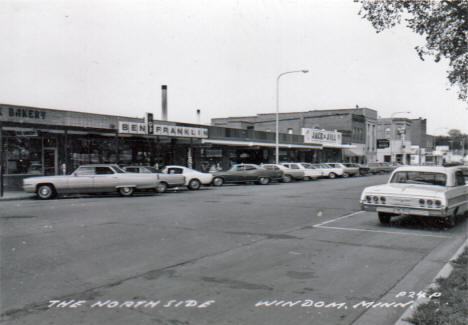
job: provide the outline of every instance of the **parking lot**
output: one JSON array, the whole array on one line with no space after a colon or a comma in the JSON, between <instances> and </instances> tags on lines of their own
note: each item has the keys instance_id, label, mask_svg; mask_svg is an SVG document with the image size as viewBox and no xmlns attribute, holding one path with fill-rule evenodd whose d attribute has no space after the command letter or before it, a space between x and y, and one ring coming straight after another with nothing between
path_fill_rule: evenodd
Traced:
<instances>
[{"instance_id":1,"label":"parking lot","mask_svg":"<svg viewBox=\"0 0 468 325\"><path fill-rule=\"evenodd\" d=\"M139 194L133 197L105 196L73 196L49 201L29 200L2 202L0 211L2 264L2 317L6 324L286 324L393 324L466 239L466 220L460 220L456 227L450 228L436 220L418 220L414 218L395 218L388 227L381 225L375 213L360 211L359 196L364 187L385 182L389 175L342 178L283 184L207 187L197 191L182 190L161 194Z\"/></svg>"}]
</instances>

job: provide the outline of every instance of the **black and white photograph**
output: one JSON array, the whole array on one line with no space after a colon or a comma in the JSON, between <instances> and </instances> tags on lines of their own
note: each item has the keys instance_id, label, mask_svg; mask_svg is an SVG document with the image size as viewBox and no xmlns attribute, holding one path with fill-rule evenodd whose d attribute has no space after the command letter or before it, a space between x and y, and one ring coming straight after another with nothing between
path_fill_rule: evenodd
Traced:
<instances>
[{"instance_id":1,"label":"black and white photograph","mask_svg":"<svg viewBox=\"0 0 468 325\"><path fill-rule=\"evenodd\" d=\"M0 0L0 265L0 323L7 325L128 325L466 325L468 313L468 0Z\"/></svg>"}]
</instances>

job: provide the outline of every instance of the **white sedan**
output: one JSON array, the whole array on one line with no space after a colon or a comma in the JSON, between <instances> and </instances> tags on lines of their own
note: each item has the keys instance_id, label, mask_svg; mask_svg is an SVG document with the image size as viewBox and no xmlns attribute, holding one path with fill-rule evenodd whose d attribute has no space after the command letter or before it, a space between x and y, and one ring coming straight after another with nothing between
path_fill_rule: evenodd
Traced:
<instances>
[{"instance_id":1,"label":"white sedan","mask_svg":"<svg viewBox=\"0 0 468 325\"><path fill-rule=\"evenodd\" d=\"M203 185L211 185L213 181L213 175L209 173L204 173L184 166L170 165L165 167L162 171L162 173L169 174L180 174L185 176L185 185L191 190L197 190Z\"/></svg>"},{"instance_id":2,"label":"white sedan","mask_svg":"<svg viewBox=\"0 0 468 325\"><path fill-rule=\"evenodd\" d=\"M397 168L392 174L387 184L369 187L365 188L361 195L360 201L362 210L371 211L377 211L380 222L387 225L390 221L391 217L398 215L412 215L428 217L441 217L446 219L451 226L455 225L457 215L468 214L468 187L465 182L464 173L463 168L453 167L448 168L444 167L411 166Z\"/></svg>"},{"instance_id":3,"label":"white sedan","mask_svg":"<svg viewBox=\"0 0 468 325\"><path fill-rule=\"evenodd\" d=\"M282 165L293 170L299 170L303 172L304 172L304 180L309 180L313 179L313 180L317 179L322 176L322 173L318 170L312 167L310 167L310 164L304 163L284 163L280 164Z\"/></svg>"},{"instance_id":4,"label":"white sedan","mask_svg":"<svg viewBox=\"0 0 468 325\"><path fill-rule=\"evenodd\" d=\"M339 168L335 168L325 163L318 163L316 164L310 164L313 166L319 169L323 172L323 176L326 177L330 178L332 179L337 177L338 176L343 176L344 172L343 169Z\"/></svg>"}]
</instances>

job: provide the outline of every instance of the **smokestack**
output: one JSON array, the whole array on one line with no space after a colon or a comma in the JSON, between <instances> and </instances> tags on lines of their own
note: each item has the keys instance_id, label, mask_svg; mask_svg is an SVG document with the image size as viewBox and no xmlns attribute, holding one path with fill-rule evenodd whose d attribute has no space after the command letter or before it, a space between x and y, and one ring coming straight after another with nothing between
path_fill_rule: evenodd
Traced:
<instances>
[{"instance_id":1,"label":"smokestack","mask_svg":"<svg viewBox=\"0 0 468 325\"><path fill-rule=\"evenodd\" d=\"M168 117L167 106L167 85L162 85L161 90L162 88L162 118L160 118L164 121L167 121Z\"/></svg>"},{"instance_id":2,"label":"smokestack","mask_svg":"<svg viewBox=\"0 0 468 325\"><path fill-rule=\"evenodd\" d=\"M200 124L200 113L201 113L200 109L198 109L196 110L197 114L197 124Z\"/></svg>"}]
</instances>

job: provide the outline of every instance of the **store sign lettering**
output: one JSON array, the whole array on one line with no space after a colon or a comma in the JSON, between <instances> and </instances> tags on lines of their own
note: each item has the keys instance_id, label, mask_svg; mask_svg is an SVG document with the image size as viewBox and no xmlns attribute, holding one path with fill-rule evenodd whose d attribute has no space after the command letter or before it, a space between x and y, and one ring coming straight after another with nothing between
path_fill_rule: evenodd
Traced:
<instances>
[{"instance_id":1,"label":"store sign lettering","mask_svg":"<svg viewBox=\"0 0 468 325\"><path fill-rule=\"evenodd\" d=\"M153 135L155 135L181 137L208 138L208 129L204 128L199 128L178 126L166 125L161 125L153 124ZM148 130L146 123L141 123L123 122L119 121L119 133L128 134L152 134Z\"/></svg>"},{"instance_id":2,"label":"store sign lettering","mask_svg":"<svg viewBox=\"0 0 468 325\"><path fill-rule=\"evenodd\" d=\"M301 128L301 132L304 137L304 143L338 144L336 145L342 144L342 135L340 132L334 131L320 130L322 129Z\"/></svg>"},{"instance_id":3,"label":"store sign lettering","mask_svg":"<svg viewBox=\"0 0 468 325\"><path fill-rule=\"evenodd\" d=\"M19 108L7 107L9 108L4 107L0 107L0 116L7 116L11 118L16 118L21 119L28 118L26 119L45 120L46 118L46 113L47 112L38 110L25 108Z\"/></svg>"}]
</instances>

